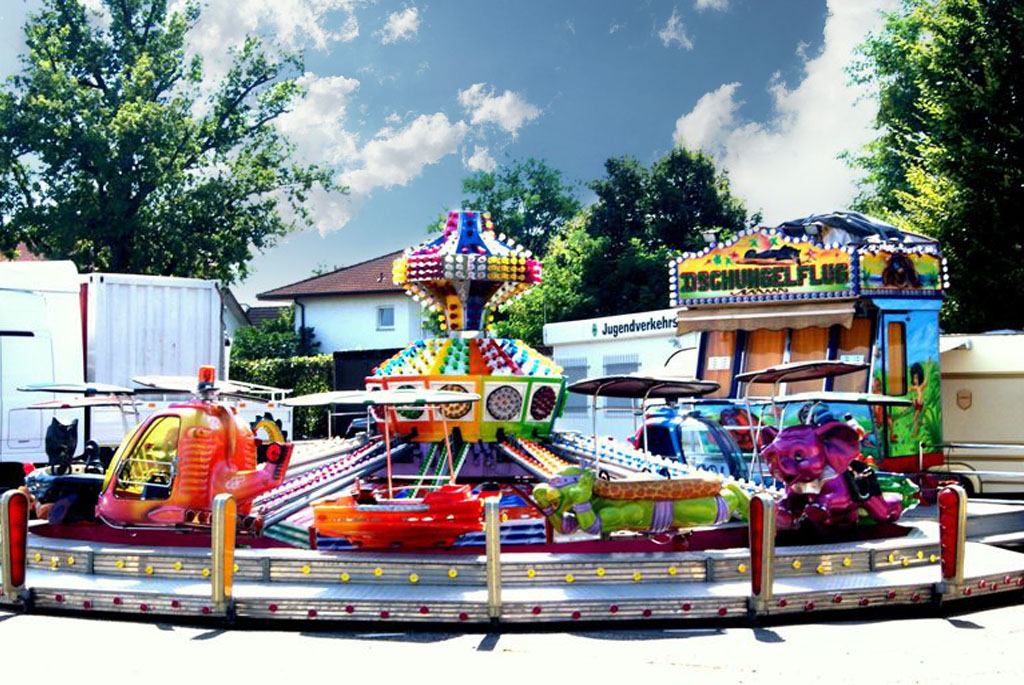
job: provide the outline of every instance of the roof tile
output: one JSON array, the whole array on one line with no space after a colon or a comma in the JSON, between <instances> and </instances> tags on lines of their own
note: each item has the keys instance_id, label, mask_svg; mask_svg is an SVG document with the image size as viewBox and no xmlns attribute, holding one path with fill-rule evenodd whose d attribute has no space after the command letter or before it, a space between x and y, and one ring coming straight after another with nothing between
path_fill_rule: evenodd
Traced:
<instances>
[{"instance_id":1,"label":"roof tile","mask_svg":"<svg viewBox=\"0 0 1024 685\"><path fill-rule=\"evenodd\" d=\"M397 251L373 259L261 293L257 297L261 299L293 299L299 297L395 292L404 292L403 288L393 283L392 276L392 263L402 252Z\"/></svg>"}]
</instances>

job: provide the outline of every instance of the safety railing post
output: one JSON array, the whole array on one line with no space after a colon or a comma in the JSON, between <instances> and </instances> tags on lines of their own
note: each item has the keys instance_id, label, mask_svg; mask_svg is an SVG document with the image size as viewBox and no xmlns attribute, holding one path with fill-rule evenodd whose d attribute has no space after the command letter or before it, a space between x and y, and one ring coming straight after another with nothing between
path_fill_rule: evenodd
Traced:
<instances>
[{"instance_id":1,"label":"safety railing post","mask_svg":"<svg viewBox=\"0 0 1024 685\"><path fill-rule=\"evenodd\" d=\"M5 602L16 603L21 601L26 580L27 564L27 542L29 501L25 492L11 490L4 493L0 501L0 569L2 597Z\"/></svg>"},{"instance_id":2,"label":"safety railing post","mask_svg":"<svg viewBox=\"0 0 1024 685\"><path fill-rule=\"evenodd\" d=\"M220 494L215 497L213 505L211 554L212 558L211 589L212 601L217 611L223 614L230 614L232 607L232 596L237 508L234 498L229 494Z\"/></svg>"},{"instance_id":3,"label":"safety railing post","mask_svg":"<svg viewBox=\"0 0 1024 685\"><path fill-rule=\"evenodd\" d=\"M501 553L500 530L500 497L487 497L485 501L485 540L486 562L487 602L488 616L493 620L500 619L502 607L501 592Z\"/></svg>"},{"instance_id":4,"label":"safety railing post","mask_svg":"<svg viewBox=\"0 0 1024 685\"><path fill-rule=\"evenodd\" d=\"M758 493L751 500L749 508L749 535L751 586L750 609L754 615L767 613L773 594L777 502L767 493Z\"/></svg>"},{"instance_id":5,"label":"safety railing post","mask_svg":"<svg viewBox=\"0 0 1024 685\"><path fill-rule=\"evenodd\" d=\"M967 497L965 490L960 485L951 485L943 488L938 495L938 510L940 553L942 584L940 590L945 594L954 590L963 583L964 571L964 560L966 537Z\"/></svg>"}]
</instances>

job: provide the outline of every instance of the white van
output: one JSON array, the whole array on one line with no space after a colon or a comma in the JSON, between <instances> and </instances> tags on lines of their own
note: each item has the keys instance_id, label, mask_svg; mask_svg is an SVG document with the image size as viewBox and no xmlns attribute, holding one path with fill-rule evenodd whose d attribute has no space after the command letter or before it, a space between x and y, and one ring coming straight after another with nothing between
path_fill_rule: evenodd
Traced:
<instances>
[{"instance_id":1,"label":"white van","mask_svg":"<svg viewBox=\"0 0 1024 685\"><path fill-rule=\"evenodd\" d=\"M82 416L81 410L43 411L27 408L32 404L55 397L47 394L18 392L17 388L26 384L56 381L67 382L84 382L84 374L80 296L80 278L74 264L69 261L50 262L0 262L0 483L10 482L11 473L20 474L23 463L43 463L47 461L44 442L45 433L54 415L66 423ZM79 445L82 445L82 420L79 420Z\"/></svg>"}]
</instances>

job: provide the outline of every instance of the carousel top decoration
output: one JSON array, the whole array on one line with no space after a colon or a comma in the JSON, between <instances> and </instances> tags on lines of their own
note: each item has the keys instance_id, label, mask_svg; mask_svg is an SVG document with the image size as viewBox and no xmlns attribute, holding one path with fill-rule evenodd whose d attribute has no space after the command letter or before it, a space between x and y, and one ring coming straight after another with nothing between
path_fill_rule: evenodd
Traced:
<instances>
[{"instance_id":1,"label":"carousel top decoration","mask_svg":"<svg viewBox=\"0 0 1024 685\"><path fill-rule=\"evenodd\" d=\"M496 235L490 214L470 211L449 212L447 223L441 223L442 235L404 252L393 264L393 280L418 302L439 313L441 328L452 332L484 330L487 312L520 295L533 285L541 281L541 262L503 234Z\"/></svg>"}]
</instances>

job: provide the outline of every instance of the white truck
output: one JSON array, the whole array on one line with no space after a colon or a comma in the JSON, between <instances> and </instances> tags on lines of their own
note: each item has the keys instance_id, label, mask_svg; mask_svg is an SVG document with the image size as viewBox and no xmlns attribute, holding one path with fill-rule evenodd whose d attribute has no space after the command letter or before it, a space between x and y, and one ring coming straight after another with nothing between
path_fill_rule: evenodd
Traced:
<instances>
[{"instance_id":1,"label":"white truck","mask_svg":"<svg viewBox=\"0 0 1024 685\"><path fill-rule=\"evenodd\" d=\"M0 262L0 487L20 479L23 463L46 463L45 434L53 416L66 424L78 417L78 451L85 445L83 409L49 410L31 409L30 405L58 396L36 392L21 392L17 388L38 383L102 383L134 388L133 378L141 376L194 376L201 365L212 365L224 379L227 358L223 298L217 282L208 280L119 274L78 274L74 264L67 262ZM286 433L291 434L292 409L278 405L272 397L239 399L235 408L253 424L269 415ZM102 445L116 445L124 434L124 423L118 408L92 408L90 437ZM139 395L139 420L183 397L172 393Z\"/></svg>"}]
</instances>

